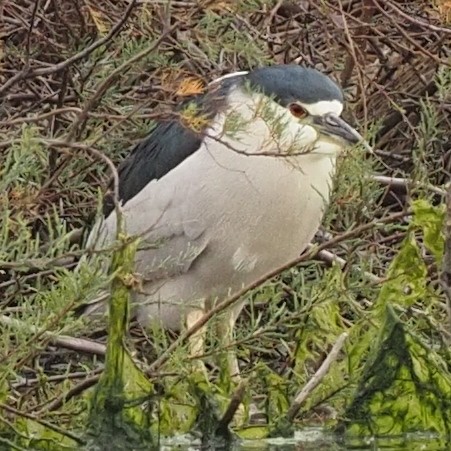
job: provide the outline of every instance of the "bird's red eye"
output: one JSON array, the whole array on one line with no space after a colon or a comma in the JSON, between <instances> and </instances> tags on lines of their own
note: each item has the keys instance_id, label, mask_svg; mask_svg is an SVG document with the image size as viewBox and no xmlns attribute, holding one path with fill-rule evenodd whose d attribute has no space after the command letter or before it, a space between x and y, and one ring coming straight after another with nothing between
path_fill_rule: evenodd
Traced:
<instances>
[{"instance_id":1,"label":"bird's red eye","mask_svg":"<svg viewBox=\"0 0 451 451\"><path fill-rule=\"evenodd\" d=\"M308 114L308 112L301 106L295 103L293 103L289 105L289 109L292 115L296 117L297 118L303 118L307 116Z\"/></svg>"}]
</instances>

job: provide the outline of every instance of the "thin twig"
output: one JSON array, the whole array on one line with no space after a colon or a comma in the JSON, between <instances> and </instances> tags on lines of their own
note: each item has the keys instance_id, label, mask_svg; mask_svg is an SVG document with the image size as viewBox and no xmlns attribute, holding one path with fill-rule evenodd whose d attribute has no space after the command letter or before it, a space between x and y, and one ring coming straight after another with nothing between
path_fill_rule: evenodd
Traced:
<instances>
[{"instance_id":1,"label":"thin twig","mask_svg":"<svg viewBox=\"0 0 451 451\"><path fill-rule=\"evenodd\" d=\"M443 189L430 184L419 181L415 181L405 178L393 177L378 175L371 175L370 178L375 181L383 184L392 186L400 188L408 189L409 185L413 185L419 187L423 187L430 191L442 196L446 196L446 191Z\"/></svg>"},{"instance_id":2,"label":"thin twig","mask_svg":"<svg viewBox=\"0 0 451 451\"><path fill-rule=\"evenodd\" d=\"M451 29L430 24L421 20L410 14L406 13L389 1L384 0L384 6L387 6L399 15L405 19L409 21L414 24L424 28L427 28L433 31L442 33L451 34Z\"/></svg>"},{"instance_id":3,"label":"thin twig","mask_svg":"<svg viewBox=\"0 0 451 451\"><path fill-rule=\"evenodd\" d=\"M443 61L437 56L433 54L412 38L393 18L389 13L384 10L383 6L380 5L377 0L374 0L374 4L383 15L389 20L390 20L393 25L405 39L408 42L415 48L429 58L439 64L444 64L451 67L451 65L448 61ZM388 3L384 0L384 5Z\"/></svg>"},{"instance_id":4,"label":"thin twig","mask_svg":"<svg viewBox=\"0 0 451 451\"><path fill-rule=\"evenodd\" d=\"M243 400L246 390L248 384L248 380L242 380L234 392L231 398L228 406L225 412L222 417L219 421L217 425L217 430L225 430L231 422L236 412Z\"/></svg>"},{"instance_id":5,"label":"thin twig","mask_svg":"<svg viewBox=\"0 0 451 451\"><path fill-rule=\"evenodd\" d=\"M18 410L14 408L3 403L0 403L0 408L1 408L15 415L29 419L35 421L40 424L54 431L75 441L79 444L83 445L85 442L84 440L71 432L65 430L34 415L29 414Z\"/></svg>"},{"instance_id":6,"label":"thin twig","mask_svg":"<svg viewBox=\"0 0 451 451\"><path fill-rule=\"evenodd\" d=\"M340 267L340 268L344 268L347 264L346 260L338 256L327 250L323 250L318 252L317 253L317 257L321 260L329 264L337 263ZM364 275L367 279L376 284L381 283L384 279L381 278L372 273L365 271L361 271L362 275ZM314 248L314 244L311 244L306 248L310 249Z\"/></svg>"},{"instance_id":7,"label":"thin twig","mask_svg":"<svg viewBox=\"0 0 451 451\"><path fill-rule=\"evenodd\" d=\"M79 352L83 352L102 356L105 355L106 349L105 345L86 339L73 337L65 335L60 335L46 330L41 333L36 326L26 324L23 322L5 315L0 315L0 323L9 327L12 327L16 329L26 330L31 333L41 335L50 341L50 343L56 346Z\"/></svg>"},{"instance_id":8,"label":"thin twig","mask_svg":"<svg viewBox=\"0 0 451 451\"><path fill-rule=\"evenodd\" d=\"M296 416L304 402L310 394L317 386L325 376L327 374L332 363L337 360L339 354L343 346L348 334L345 332L340 335L327 356L319 368L307 383L298 393L286 414L286 417L288 421L292 422Z\"/></svg>"},{"instance_id":9,"label":"thin twig","mask_svg":"<svg viewBox=\"0 0 451 451\"><path fill-rule=\"evenodd\" d=\"M31 35L32 37L33 30L35 23L36 14L39 7L40 2L39 0L35 0L29 24L26 42L25 63L25 67L29 67L30 54L31 50Z\"/></svg>"},{"instance_id":10,"label":"thin twig","mask_svg":"<svg viewBox=\"0 0 451 451\"><path fill-rule=\"evenodd\" d=\"M106 35L81 51L69 58L59 63L44 68L30 69L29 66L25 66L23 70L12 77L2 86L0 86L0 95L4 94L9 89L18 82L23 79L47 75L63 70L74 63L84 58L116 36L120 31L128 19L135 5L136 0L131 0L121 19L114 25Z\"/></svg>"},{"instance_id":11,"label":"thin twig","mask_svg":"<svg viewBox=\"0 0 451 451\"><path fill-rule=\"evenodd\" d=\"M42 410L36 413L40 414L46 412L54 411L60 408L68 401L72 398L78 395L96 384L99 380L101 374L96 374L83 380L83 381L76 385L66 392L63 393L58 397L44 407Z\"/></svg>"},{"instance_id":12,"label":"thin twig","mask_svg":"<svg viewBox=\"0 0 451 451\"><path fill-rule=\"evenodd\" d=\"M75 379L82 379L94 374L100 374L103 370L103 368L99 368L92 371L88 375L86 372L82 371L64 374L59 374L52 376L47 376L44 380L38 377L34 378L25 378L23 377L18 380L10 384L12 388L16 390L27 387L27 388L35 386L39 384L46 383L55 383Z\"/></svg>"},{"instance_id":13,"label":"thin twig","mask_svg":"<svg viewBox=\"0 0 451 451\"><path fill-rule=\"evenodd\" d=\"M62 148L66 147L78 150L81 150L92 155L96 158L106 163L110 170L113 183L114 203L117 204L119 197L119 178L118 173L116 167L110 158L108 158L105 154L91 146L86 145L77 143L72 143L67 141L53 140L43 140L41 141L50 146L58 148ZM42 186L41 190L45 189L50 182L48 181Z\"/></svg>"},{"instance_id":14,"label":"thin twig","mask_svg":"<svg viewBox=\"0 0 451 451\"><path fill-rule=\"evenodd\" d=\"M88 113L101 98L118 77L126 71L129 67L157 49L164 39L178 27L180 23L176 22L159 37L152 45L138 53L128 60L123 63L109 74L99 85L93 96L88 100L80 114L77 117L71 126L65 139L69 141L80 132L79 128L84 122L88 116Z\"/></svg>"}]
</instances>

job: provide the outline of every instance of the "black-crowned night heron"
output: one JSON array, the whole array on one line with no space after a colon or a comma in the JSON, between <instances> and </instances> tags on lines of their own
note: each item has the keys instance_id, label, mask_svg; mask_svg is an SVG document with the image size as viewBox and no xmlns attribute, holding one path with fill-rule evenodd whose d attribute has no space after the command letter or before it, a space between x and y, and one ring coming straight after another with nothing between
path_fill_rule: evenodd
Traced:
<instances>
[{"instance_id":1,"label":"black-crowned night heron","mask_svg":"<svg viewBox=\"0 0 451 451\"><path fill-rule=\"evenodd\" d=\"M316 70L293 65L280 65L227 75L211 83L206 93L185 104L173 118L161 121L147 138L137 145L119 168L119 193L128 234L142 235L147 243L160 243L137 252L135 270L142 279L142 288L132 294L135 315L142 324L156 321L167 328L179 330L186 319L188 328L211 306L298 256L310 242L319 227L329 198L337 155L348 145L360 141L360 135L340 118L343 108L343 95L338 86L326 76ZM110 203L106 203L104 217L91 232L88 244L98 246L114 241L116 232L116 214ZM225 327L229 336L243 305L242 301L230 309ZM230 353L229 366L232 374L238 374L237 358ZM201 352L202 342L199 335L192 345L193 352Z\"/></svg>"}]
</instances>

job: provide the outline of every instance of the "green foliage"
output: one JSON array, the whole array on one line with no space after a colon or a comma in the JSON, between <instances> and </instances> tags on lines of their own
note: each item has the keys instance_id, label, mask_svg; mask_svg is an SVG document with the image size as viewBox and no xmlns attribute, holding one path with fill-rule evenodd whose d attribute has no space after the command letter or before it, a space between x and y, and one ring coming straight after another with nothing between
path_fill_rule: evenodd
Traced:
<instances>
[{"instance_id":1,"label":"green foliage","mask_svg":"<svg viewBox=\"0 0 451 451\"><path fill-rule=\"evenodd\" d=\"M175 378L165 378L164 382L165 386L165 396L159 399L155 407L155 411L154 422L152 427L152 431L155 437L160 433L164 436L172 436L175 430L180 434L185 434L192 431L198 415L198 408L192 393L191 387L189 381L185 380L175 380Z\"/></svg>"},{"instance_id":2,"label":"green foliage","mask_svg":"<svg viewBox=\"0 0 451 451\"><path fill-rule=\"evenodd\" d=\"M251 41L246 34L238 32L233 24L234 19L234 15L221 15L213 11L207 11L205 15L196 23L196 28L202 48L210 61L218 61L222 58L234 58L239 55L243 67L253 67L270 61L262 49L262 43L257 39ZM185 45L190 49L190 43L186 41ZM217 46L219 37L221 45Z\"/></svg>"},{"instance_id":3,"label":"green foliage","mask_svg":"<svg viewBox=\"0 0 451 451\"><path fill-rule=\"evenodd\" d=\"M320 284L313 287L310 293L310 304L306 310L304 324L298 329L297 340L299 344L296 353L296 362L295 371L300 371L302 367L306 362L306 356L320 353L339 336L343 329L340 313L340 303L342 300L341 295L346 296L343 285L343 275L341 270L338 266L334 266L333 268L326 272Z\"/></svg>"},{"instance_id":4,"label":"green foliage","mask_svg":"<svg viewBox=\"0 0 451 451\"><path fill-rule=\"evenodd\" d=\"M420 199L412 202L412 207L414 215L412 225L417 227L421 230L425 246L433 255L437 264L441 265L444 249L444 243L443 228L445 217L445 206L435 207L425 200Z\"/></svg>"},{"instance_id":5,"label":"green foliage","mask_svg":"<svg viewBox=\"0 0 451 451\"><path fill-rule=\"evenodd\" d=\"M435 298L435 293L427 282L427 270L418 240L420 236L428 249L439 251L443 221L443 211L421 199L413 204L414 216L403 243L388 269L377 297L366 312L356 302L349 285L350 281L336 265L322 276L321 284L315 286L307 295L311 302L304 307L302 325L297 331L296 363L293 381L301 387L313 376L308 370L335 341L344 330L349 333L345 352L331 367L319 386L311 393L303 411L325 402L343 413L343 419L338 422L336 429L350 435L391 435L415 431L434 431L444 437L449 433L448 428L451 397L451 376L447 368L448 354L431 347L430 340L425 334L430 332L423 325L423 318L408 314L410 308L420 303L427 304ZM271 418L283 417L283 408L274 403ZM343 309L347 310L347 318L354 318L350 328L343 319ZM272 397L279 392L275 390Z\"/></svg>"},{"instance_id":6,"label":"green foliage","mask_svg":"<svg viewBox=\"0 0 451 451\"><path fill-rule=\"evenodd\" d=\"M21 80L18 93L6 98L0 134L0 307L9 321L0 322L0 402L16 407L18 413L0 412L0 445L18 449L73 449L80 443L73 431L84 434L90 424L87 449L102 448L102 441L129 449L131 444L153 446L157 437L200 432L213 444L219 435L229 440L229 431L216 430L235 387L226 370L227 351L213 338L202 360L209 364L210 380L195 366L185 345L179 346L165 365L150 377L143 373L154 357L163 354L173 338L167 332L145 331L150 353L142 352L131 334L126 335L128 286L135 282L130 265L134 246L122 241L74 267L82 252L71 236L101 204L101 194L110 175L104 162L77 147L52 148L51 140L65 140L72 123L113 71L156 43L167 27L178 21L181 26L157 48L122 72L88 111L78 144L90 146L118 163L134 143L153 129L155 116L188 72L205 79L229 70L245 69L292 58L282 41L299 32L291 27L291 19L278 17L287 33L274 29L274 0L243 2L212 2L186 14L184 6L143 4L117 37L65 69L43 77ZM442 265L444 209L433 204L428 185L437 184L443 171L447 129L438 123L451 91L451 70L442 66L437 75L437 99L423 98L414 149L411 194L412 219L385 225L384 187L367 176L385 168L356 148L341 161L331 202L323 226L335 237L375 220L372 228L335 245L331 250L347 262L344 266L307 261L246 296L249 304L231 347L239 352L244 376L250 378L245 399L245 414L253 397L267 417L269 425L248 427L245 420L232 423L235 432L243 438L257 439L277 433L297 392L310 381L343 331L350 337L327 373L302 405L298 419L306 425L316 420L318 407L331 407L339 418L320 418L320 423L353 434L399 434L418 430L450 434L450 349L444 338L444 304L434 271ZM113 284L114 292L105 371L95 393L79 387L80 381L101 369L103 357L61 349L52 339L64 335L102 340L103 322L75 318L71 311ZM31 41L32 65L38 60L41 69L51 67L59 57L70 57L93 43L87 32L79 40L70 35L70 43L58 43L47 62L38 58L47 51L33 41L45 33L37 28L47 19L40 10ZM260 113L277 139L281 139L284 123L263 103ZM249 128L240 114L228 116L224 129L233 135ZM25 61L26 45L11 46L4 65L10 60ZM189 108L182 112L200 131L206 121ZM382 128L386 118L379 118L369 137ZM114 253L115 267L109 274L104 269ZM36 101L13 101L27 96L36 92ZM393 102L390 107L405 114L406 108ZM102 17L106 30L115 18ZM342 54L331 64L343 68ZM305 52L290 43L297 57ZM23 412L33 414L39 421L19 415ZM311 62L318 62L312 42ZM314 32L314 20L303 27ZM258 29L252 20L263 17ZM329 11L322 3L317 13ZM292 423L283 433L293 433Z\"/></svg>"},{"instance_id":7,"label":"green foliage","mask_svg":"<svg viewBox=\"0 0 451 451\"><path fill-rule=\"evenodd\" d=\"M368 349L368 359L361 346L360 350L361 362L365 362L364 371L358 382L358 387L345 414L346 420L341 422L338 428L353 434L393 435L420 430L436 432L445 437L449 434L451 403L451 375L448 371L446 361L447 355L440 355L426 343L424 335L416 331L419 319L411 318L408 330L405 322L397 311L401 312L432 295L426 281L427 270L415 238L414 229L421 227L426 245L440 258L442 254L436 244L442 240L443 214L442 209L433 207L423 200L414 204L415 215L409 232L400 250L388 269L387 278L374 305L372 318L373 326L368 331L364 342Z\"/></svg>"},{"instance_id":8,"label":"green foliage","mask_svg":"<svg viewBox=\"0 0 451 451\"><path fill-rule=\"evenodd\" d=\"M22 438L18 440L18 444L26 449L33 450L58 451L73 451L79 448L80 442L73 440L66 436L51 429L45 425L43 425L36 421L24 418L18 420L15 425L15 426L20 433Z\"/></svg>"},{"instance_id":9,"label":"green foliage","mask_svg":"<svg viewBox=\"0 0 451 451\"><path fill-rule=\"evenodd\" d=\"M339 161L337 172L334 182L334 190L323 223L326 228L331 227L338 228L341 230L350 230L354 227L366 222L372 218L374 210L378 208L378 201L385 188L373 180L368 178L368 174L376 172L377 162L374 158L368 158L362 147L358 146L349 150ZM373 260L373 256L369 252L367 256L369 261L364 261L358 263L364 267ZM352 241L351 245L358 244Z\"/></svg>"},{"instance_id":10,"label":"green foliage","mask_svg":"<svg viewBox=\"0 0 451 451\"><path fill-rule=\"evenodd\" d=\"M420 430L435 432L446 438L450 433L451 415L451 374L442 358L429 348L417 337L408 331L392 307L388 303L385 313L385 319L375 347L369 358L352 402L344 415L349 423L348 432L353 435L398 435Z\"/></svg>"},{"instance_id":11,"label":"green foliage","mask_svg":"<svg viewBox=\"0 0 451 451\"><path fill-rule=\"evenodd\" d=\"M38 187L40 183L40 177L45 166L46 162L46 153L43 147L38 141L39 131L34 125L25 125L22 127L20 139L12 145L0 170L0 184L1 192L19 187L32 189Z\"/></svg>"},{"instance_id":12,"label":"green foliage","mask_svg":"<svg viewBox=\"0 0 451 451\"><path fill-rule=\"evenodd\" d=\"M133 269L136 250L138 246L138 240L128 242L129 238L121 235L123 218L118 217L118 237L122 242L123 246L113 254L111 272L115 275L111 288L111 296L109 302L108 340L105 364L105 370L101 377L92 400L88 433L91 437L91 442L102 446L108 440L113 439L132 447L148 445L152 447L152 439L149 429L151 423L149 412L142 409L141 404L144 399L150 399L153 392L152 385L136 366L125 347L124 339L128 330L129 320L129 284ZM152 403L149 408L152 409Z\"/></svg>"},{"instance_id":13,"label":"green foliage","mask_svg":"<svg viewBox=\"0 0 451 451\"><path fill-rule=\"evenodd\" d=\"M249 122L251 121L245 119L242 114L236 111L232 111L225 119L223 129L224 127L224 132L229 139L239 140L241 134L246 133L249 129Z\"/></svg>"},{"instance_id":14,"label":"green foliage","mask_svg":"<svg viewBox=\"0 0 451 451\"><path fill-rule=\"evenodd\" d=\"M409 307L424 297L426 293L426 277L427 269L421 255L419 247L413 233L409 232L404 240L403 245L391 264L387 274L387 280L383 285L375 305L376 309L384 309L387 304L399 304L405 307Z\"/></svg>"}]
</instances>

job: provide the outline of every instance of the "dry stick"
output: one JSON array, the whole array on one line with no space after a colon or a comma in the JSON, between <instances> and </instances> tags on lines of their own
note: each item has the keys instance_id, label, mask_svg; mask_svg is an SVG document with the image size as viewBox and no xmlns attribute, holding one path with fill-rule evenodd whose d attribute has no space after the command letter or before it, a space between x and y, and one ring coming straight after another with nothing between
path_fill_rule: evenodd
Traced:
<instances>
[{"instance_id":1,"label":"dry stick","mask_svg":"<svg viewBox=\"0 0 451 451\"><path fill-rule=\"evenodd\" d=\"M32 333L44 337L50 341L50 343L56 346L79 352L82 352L104 356L106 351L106 346L100 343L95 342L91 340L62 335L58 335L47 330L45 330L41 333L37 327L28 325L21 321L5 315L0 315L0 323L7 326L12 327L15 329L25 329Z\"/></svg>"},{"instance_id":2,"label":"dry stick","mask_svg":"<svg viewBox=\"0 0 451 451\"><path fill-rule=\"evenodd\" d=\"M406 189L411 185L419 187L424 187L430 191L436 194L444 196L446 195L446 191L443 189L435 186L431 184L420 182L422 181L415 181L404 178L384 176L382 175L371 175L370 179L383 184Z\"/></svg>"},{"instance_id":3,"label":"dry stick","mask_svg":"<svg viewBox=\"0 0 451 451\"><path fill-rule=\"evenodd\" d=\"M305 386L297 394L294 401L287 412L286 417L288 421L292 422L299 411L303 403L309 395L317 386L326 375L332 363L337 360L339 352L340 352L348 335L345 331L340 335L327 356L319 368Z\"/></svg>"},{"instance_id":4,"label":"dry stick","mask_svg":"<svg viewBox=\"0 0 451 451\"><path fill-rule=\"evenodd\" d=\"M354 46L354 41L351 35L346 18L344 14L344 10L343 5L341 0L339 0L339 6L340 12L343 22L343 26L346 38L348 41L349 50L353 60L354 66L357 66L357 76L360 90L362 94L362 101L365 129L368 123L368 116L367 99L365 93L363 78L362 73L362 68L359 63L357 56L356 50ZM364 9L364 17L370 12L370 8Z\"/></svg>"},{"instance_id":5,"label":"dry stick","mask_svg":"<svg viewBox=\"0 0 451 451\"><path fill-rule=\"evenodd\" d=\"M72 148L77 150L81 150L92 155L96 158L106 163L111 172L111 176L113 180L113 185L114 201L116 208L119 196L119 178L118 173L116 167L110 158L98 150L88 145L81 144L77 143L71 143L66 141L62 141L58 140L49 139L41 141L45 143L50 146L53 146L57 148L62 147L67 147ZM47 181L45 185L40 189L44 189L49 182Z\"/></svg>"},{"instance_id":6,"label":"dry stick","mask_svg":"<svg viewBox=\"0 0 451 451\"><path fill-rule=\"evenodd\" d=\"M321 251L317 252L317 257L325 262L329 264L337 263L341 267L339 268L344 268L348 262L346 260L336 255L331 252L326 250ZM360 271L366 278L370 280L374 283L381 283L384 279L381 278L372 273L365 271ZM309 244L307 248L309 250L315 247L313 244Z\"/></svg>"},{"instance_id":7,"label":"dry stick","mask_svg":"<svg viewBox=\"0 0 451 451\"><path fill-rule=\"evenodd\" d=\"M85 444L84 440L74 434L59 427L53 424L41 419L37 416L22 412L10 406L0 402L0 408L1 408L15 415L36 421L38 423L50 429L71 439L75 441L79 444Z\"/></svg>"},{"instance_id":8,"label":"dry stick","mask_svg":"<svg viewBox=\"0 0 451 451\"><path fill-rule=\"evenodd\" d=\"M168 29L149 47L140 52L133 57L123 63L109 74L110 75L102 81L93 96L88 101L81 112L71 126L65 140L70 141L76 134L80 126L86 119L89 112L104 94L115 80L133 64L157 49L164 39L178 27L179 23L177 22Z\"/></svg>"},{"instance_id":9,"label":"dry stick","mask_svg":"<svg viewBox=\"0 0 451 451\"><path fill-rule=\"evenodd\" d=\"M56 108L42 114L33 116L19 117L19 118L7 120L0 122L0 127L6 127L19 124L26 123L33 123L64 113L69 113L71 112L80 113L81 109L77 107L62 107L60 108Z\"/></svg>"},{"instance_id":10,"label":"dry stick","mask_svg":"<svg viewBox=\"0 0 451 451\"><path fill-rule=\"evenodd\" d=\"M286 1L284 0L278 0L277 2L272 9L271 9L269 14L265 20L265 21L268 25L271 24L279 9L283 4Z\"/></svg>"},{"instance_id":11,"label":"dry stick","mask_svg":"<svg viewBox=\"0 0 451 451\"><path fill-rule=\"evenodd\" d=\"M67 67L85 57L101 46L106 43L118 34L125 23L128 19L137 0L131 0L121 19L115 24L105 36L66 60L48 67L31 70L28 65L24 67L24 69L8 80L4 85L0 87L0 96L11 87L22 79L47 75L57 72Z\"/></svg>"},{"instance_id":12,"label":"dry stick","mask_svg":"<svg viewBox=\"0 0 451 451\"><path fill-rule=\"evenodd\" d=\"M47 325L48 329L55 327L68 312L73 309L75 301L70 302L60 311L56 317L51 319ZM38 340L49 331L45 329L36 330L36 331L32 337L28 339L25 343L20 344L25 348L33 343ZM32 358L37 351L32 347L30 347L30 351L26 353L23 357L16 362L17 367L20 368L28 359ZM17 348L2 356L3 357L0 361L5 361L19 351L19 346Z\"/></svg>"},{"instance_id":13,"label":"dry stick","mask_svg":"<svg viewBox=\"0 0 451 451\"><path fill-rule=\"evenodd\" d=\"M80 383L74 386L69 390L67 392L63 393L53 401L51 402L36 414L41 414L45 412L48 412L56 410L63 406L67 401L88 389L97 383L101 375L102 374L96 374L92 376L85 379Z\"/></svg>"},{"instance_id":14,"label":"dry stick","mask_svg":"<svg viewBox=\"0 0 451 451\"><path fill-rule=\"evenodd\" d=\"M451 33L451 29L445 27L441 27L430 24L419 19L413 16L406 13L389 1L385 1L383 6L387 6L398 14L405 19L416 25L421 27L428 28L433 31L450 34Z\"/></svg>"},{"instance_id":15,"label":"dry stick","mask_svg":"<svg viewBox=\"0 0 451 451\"><path fill-rule=\"evenodd\" d=\"M88 377L81 382L74 386L68 391L62 394L44 407L44 408L36 413L39 414L56 410L63 406L67 401L93 386L97 383L99 379L101 374L97 374L103 372L103 368L92 372L94 375ZM179 373L170 372L172 373L158 374L152 374L151 377L172 376L177 376Z\"/></svg>"},{"instance_id":16,"label":"dry stick","mask_svg":"<svg viewBox=\"0 0 451 451\"><path fill-rule=\"evenodd\" d=\"M73 379L80 379L85 378L89 375L87 373L82 371L75 372L55 375L46 377L44 383L48 383L65 381ZM17 390L21 388L29 388L35 386L39 384L43 384L43 380L40 378L27 378L23 377L9 385L14 389ZM98 374L102 372L104 368L98 368L90 372L90 375L94 374Z\"/></svg>"},{"instance_id":17,"label":"dry stick","mask_svg":"<svg viewBox=\"0 0 451 451\"><path fill-rule=\"evenodd\" d=\"M31 41L31 37L33 30L34 27L37 10L39 6L40 1L36 0L34 5L33 8L29 25L27 35L26 43L25 62L25 67L29 67L30 53Z\"/></svg>"},{"instance_id":18,"label":"dry stick","mask_svg":"<svg viewBox=\"0 0 451 451\"><path fill-rule=\"evenodd\" d=\"M219 421L217 425L217 430L225 430L232 420L244 397L246 388L247 388L248 382L247 380L242 380L236 389L233 394L226 410L222 417Z\"/></svg>"},{"instance_id":19,"label":"dry stick","mask_svg":"<svg viewBox=\"0 0 451 451\"><path fill-rule=\"evenodd\" d=\"M420 44L410 37L410 35L406 32L399 25L392 17L389 13L385 11L383 7L378 2L378 0L374 0L373 4L377 7L380 12L389 20L398 31L404 39L408 42L421 53L428 57L432 60L439 64L443 64L449 67L451 66L451 64L445 61L443 61L438 57L429 51ZM387 2L384 0L384 5Z\"/></svg>"}]
</instances>

